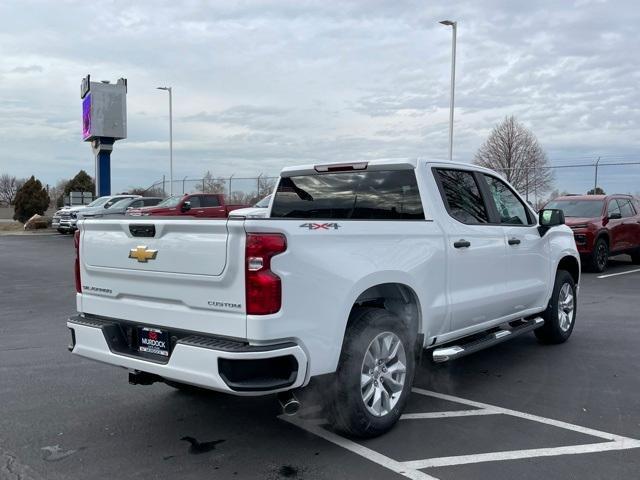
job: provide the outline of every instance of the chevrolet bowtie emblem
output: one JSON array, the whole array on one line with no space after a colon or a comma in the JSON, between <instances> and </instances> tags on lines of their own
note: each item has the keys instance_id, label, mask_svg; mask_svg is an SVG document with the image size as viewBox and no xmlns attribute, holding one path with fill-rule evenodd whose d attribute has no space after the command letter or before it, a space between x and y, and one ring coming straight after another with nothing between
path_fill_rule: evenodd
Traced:
<instances>
[{"instance_id":1,"label":"chevrolet bowtie emblem","mask_svg":"<svg viewBox=\"0 0 640 480\"><path fill-rule=\"evenodd\" d=\"M156 259L158 251L157 250L147 249L147 246L142 245L130 250L129 254L129 258L136 259L138 262L145 263L149 260L153 260Z\"/></svg>"}]
</instances>

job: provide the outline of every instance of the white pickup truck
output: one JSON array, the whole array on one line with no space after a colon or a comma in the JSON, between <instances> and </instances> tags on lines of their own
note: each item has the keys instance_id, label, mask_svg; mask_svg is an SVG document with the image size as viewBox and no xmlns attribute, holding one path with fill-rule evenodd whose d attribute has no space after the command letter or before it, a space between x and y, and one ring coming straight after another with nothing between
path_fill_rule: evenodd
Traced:
<instances>
[{"instance_id":1,"label":"white pickup truck","mask_svg":"<svg viewBox=\"0 0 640 480\"><path fill-rule=\"evenodd\" d=\"M240 395L257 395L279 392L290 408L297 403L285 393L306 386L313 377L329 378L326 409L335 429L352 435L376 436L390 429L398 419L407 401L419 357L424 350L437 362L451 360L532 330L543 343L561 343L569 338L575 323L580 264L573 235L559 210L542 210L537 216L516 191L494 172L473 165L445 162L395 160L294 167L283 170L266 218L201 219L168 217L81 220L76 235L76 281L78 314L68 319L74 354L129 369L130 382L141 384L163 381L173 386L200 387Z\"/></svg>"}]
</instances>

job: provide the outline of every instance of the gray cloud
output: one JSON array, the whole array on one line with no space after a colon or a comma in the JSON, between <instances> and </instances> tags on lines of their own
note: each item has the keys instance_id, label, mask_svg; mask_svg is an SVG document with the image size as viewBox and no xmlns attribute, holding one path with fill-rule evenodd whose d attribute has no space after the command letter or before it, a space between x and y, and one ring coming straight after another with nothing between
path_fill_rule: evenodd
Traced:
<instances>
[{"instance_id":1,"label":"gray cloud","mask_svg":"<svg viewBox=\"0 0 640 480\"><path fill-rule=\"evenodd\" d=\"M468 162L495 123L512 113L534 130L554 163L577 163L603 155L630 160L640 159L640 97L638 60L640 10L632 0L511 2L507 0L444 2L376 0L368 1L274 0L238 2L127 2L119 0L104 3L27 1L0 4L0 15L4 20L0 41L0 170L23 176L34 173L50 183L94 166L89 148L80 142L79 80L89 72L94 79L128 78L129 139L116 144L112 162L115 189L150 183L168 173L168 110L166 94L154 89L162 84L174 86L175 177L196 176L209 169L220 175L272 173L291 163L402 156L442 157L446 154L449 90L450 30L436 23L447 16L459 22L456 103L455 157ZM559 178L569 190L588 184L586 168L583 181L578 174ZM611 183L626 192L630 187L611 169ZM631 174L626 182L638 182Z\"/></svg>"},{"instance_id":2,"label":"gray cloud","mask_svg":"<svg viewBox=\"0 0 640 480\"><path fill-rule=\"evenodd\" d=\"M10 72L13 73L26 73L39 72L43 72L43 67L40 65L31 65L27 66L21 66L13 68Z\"/></svg>"}]
</instances>

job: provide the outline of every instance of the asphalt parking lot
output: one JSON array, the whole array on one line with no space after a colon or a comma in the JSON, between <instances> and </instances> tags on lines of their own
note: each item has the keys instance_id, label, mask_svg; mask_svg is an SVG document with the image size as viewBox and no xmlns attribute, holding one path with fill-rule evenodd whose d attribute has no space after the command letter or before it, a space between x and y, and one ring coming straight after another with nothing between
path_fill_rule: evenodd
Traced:
<instances>
[{"instance_id":1,"label":"asphalt parking lot","mask_svg":"<svg viewBox=\"0 0 640 480\"><path fill-rule=\"evenodd\" d=\"M312 391L302 397L304 410L296 417L282 418L274 397L240 398L216 394L179 392L165 385L129 386L126 371L69 355L66 316L75 312L72 237L54 235L37 237L1 236L0 246L0 479L189 479L194 478L417 479L631 479L640 477L640 326L640 272L623 257L614 260L606 275L585 274L582 279L576 327L569 342L559 346L540 346L531 334L442 366L422 362L406 417L387 436L358 442L336 435L325 428Z\"/></svg>"}]
</instances>

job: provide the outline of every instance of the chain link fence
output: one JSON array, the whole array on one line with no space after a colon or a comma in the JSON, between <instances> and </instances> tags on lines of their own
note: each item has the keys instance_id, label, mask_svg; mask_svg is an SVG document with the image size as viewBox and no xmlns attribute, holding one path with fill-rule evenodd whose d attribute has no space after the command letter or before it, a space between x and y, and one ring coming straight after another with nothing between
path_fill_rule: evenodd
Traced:
<instances>
[{"instance_id":1,"label":"chain link fence","mask_svg":"<svg viewBox=\"0 0 640 480\"><path fill-rule=\"evenodd\" d=\"M221 193L226 195L229 203L253 204L272 192L278 177L260 175L256 177L243 177L235 176L225 177L208 175L202 178L193 178L185 177L171 182L165 178L155 182L141 193L145 196L158 196L181 195L189 193Z\"/></svg>"},{"instance_id":2,"label":"chain link fence","mask_svg":"<svg viewBox=\"0 0 640 480\"><path fill-rule=\"evenodd\" d=\"M495 170L511 181L520 193L536 208L540 208L550 200L564 194L628 194L640 196L640 161L622 162L606 162L598 160L592 163L586 163L562 165L551 165L547 167L538 167L511 169L505 168L496 168ZM550 186L543 186L539 180L541 170L549 171L553 174ZM515 170L520 171L518 176L513 175ZM510 177L517 177L517 181Z\"/></svg>"},{"instance_id":3,"label":"chain link fence","mask_svg":"<svg viewBox=\"0 0 640 480\"><path fill-rule=\"evenodd\" d=\"M536 208L540 208L551 199L562 194L612 193L624 193L640 196L640 161L622 162L607 162L598 160L591 163L584 163L519 169L518 181L511 181L520 193ZM271 193L279 177L261 175L254 177L242 177L238 176L218 177L209 174L201 178L184 177L180 179L174 179L171 190L169 180L165 178L158 180L141 193L146 196L169 196L172 191L175 196L190 193L222 193L228 196L231 203L252 204ZM536 180L541 170L550 170L553 174L550 186L542 186ZM496 171L506 178L512 177L507 168L497 168Z\"/></svg>"}]
</instances>

